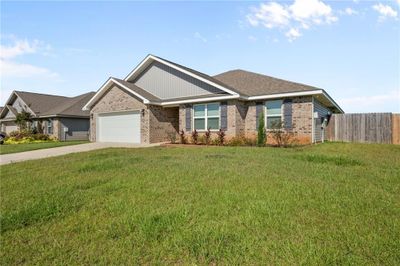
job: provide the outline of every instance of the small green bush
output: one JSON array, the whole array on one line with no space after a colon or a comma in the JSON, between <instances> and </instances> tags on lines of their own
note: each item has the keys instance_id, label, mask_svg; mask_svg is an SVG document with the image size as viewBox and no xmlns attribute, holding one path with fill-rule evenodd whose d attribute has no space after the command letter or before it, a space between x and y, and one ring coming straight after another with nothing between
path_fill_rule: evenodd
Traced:
<instances>
[{"instance_id":1,"label":"small green bush","mask_svg":"<svg viewBox=\"0 0 400 266\"><path fill-rule=\"evenodd\" d=\"M266 140L266 134L264 118L264 114L262 112L259 118L258 132L257 137L257 145L260 146L265 146Z\"/></svg>"}]
</instances>

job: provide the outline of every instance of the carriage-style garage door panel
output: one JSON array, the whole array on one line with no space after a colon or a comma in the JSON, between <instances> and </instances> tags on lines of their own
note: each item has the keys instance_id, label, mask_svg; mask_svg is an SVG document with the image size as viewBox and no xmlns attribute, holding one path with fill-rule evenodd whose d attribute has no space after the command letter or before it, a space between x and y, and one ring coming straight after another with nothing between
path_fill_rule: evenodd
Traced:
<instances>
[{"instance_id":1,"label":"carriage-style garage door panel","mask_svg":"<svg viewBox=\"0 0 400 266\"><path fill-rule=\"evenodd\" d=\"M136 112L123 112L103 114L99 114L97 123L98 127L97 131L98 141L101 142L115 142L136 143L140 143L140 112L138 111Z\"/></svg>"}]
</instances>

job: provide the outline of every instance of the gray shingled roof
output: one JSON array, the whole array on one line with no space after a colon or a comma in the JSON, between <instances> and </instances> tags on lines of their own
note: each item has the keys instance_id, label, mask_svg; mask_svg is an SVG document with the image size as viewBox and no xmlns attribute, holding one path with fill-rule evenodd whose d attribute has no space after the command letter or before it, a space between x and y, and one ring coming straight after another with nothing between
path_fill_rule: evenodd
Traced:
<instances>
[{"instance_id":1,"label":"gray shingled roof","mask_svg":"<svg viewBox=\"0 0 400 266\"><path fill-rule=\"evenodd\" d=\"M229 71L213 76L208 75L182 65L173 62L157 56L152 55L158 58L192 73L224 87L238 93L243 96L254 96L274 94L280 93L297 92L308 91L320 89L315 87L303 84L272 77L265 75L239 69Z\"/></svg>"},{"instance_id":2,"label":"gray shingled roof","mask_svg":"<svg viewBox=\"0 0 400 266\"><path fill-rule=\"evenodd\" d=\"M81 111L84 104L96 93L92 92L86 93L75 97L71 97L52 95L20 91L16 91L16 93L29 107L36 115L41 116L51 116L55 115L60 116L89 116L89 111Z\"/></svg>"},{"instance_id":3,"label":"gray shingled roof","mask_svg":"<svg viewBox=\"0 0 400 266\"><path fill-rule=\"evenodd\" d=\"M242 95L249 96L254 96L293 92L299 92L316 90L320 89L315 87L272 77L264 75L242 70L231 70L214 76L214 78L227 85L232 87Z\"/></svg>"}]
</instances>

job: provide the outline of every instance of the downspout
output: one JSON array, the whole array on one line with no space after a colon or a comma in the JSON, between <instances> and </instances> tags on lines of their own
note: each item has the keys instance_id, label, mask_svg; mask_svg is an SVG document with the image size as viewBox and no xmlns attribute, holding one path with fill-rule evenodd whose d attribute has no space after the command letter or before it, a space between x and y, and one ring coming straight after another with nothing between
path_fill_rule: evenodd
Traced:
<instances>
[{"instance_id":1,"label":"downspout","mask_svg":"<svg viewBox=\"0 0 400 266\"><path fill-rule=\"evenodd\" d=\"M312 143L316 143L314 141L314 133L315 129L314 120L314 96L310 96L312 97L312 107L311 111L312 125L312 139L311 137Z\"/></svg>"}]
</instances>

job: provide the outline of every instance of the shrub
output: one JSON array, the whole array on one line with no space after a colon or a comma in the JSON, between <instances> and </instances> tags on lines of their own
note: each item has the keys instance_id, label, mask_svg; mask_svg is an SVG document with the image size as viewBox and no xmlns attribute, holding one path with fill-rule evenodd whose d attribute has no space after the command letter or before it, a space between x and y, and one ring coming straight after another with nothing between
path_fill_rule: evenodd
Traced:
<instances>
[{"instance_id":1,"label":"shrub","mask_svg":"<svg viewBox=\"0 0 400 266\"><path fill-rule=\"evenodd\" d=\"M36 140L44 140L42 141L50 140L50 139L49 135L45 134L41 134L39 133L34 135L33 134L33 138Z\"/></svg>"},{"instance_id":2,"label":"shrub","mask_svg":"<svg viewBox=\"0 0 400 266\"><path fill-rule=\"evenodd\" d=\"M283 129L284 123L283 121L278 121L280 122L276 122L272 123L272 128L270 132L271 136L272 137L274 141L276 146L281 147L287 147L292 144L293 133L286 131Z\"/></svg>"},{"instance_id":3,"label":"shrub","mask_svg":"<svg viewBox=\"0 0 400 266\"><path fill-rule=\"evenodd\" d=\"M200 135L198 138L198 144L206 144L206 139L205 135Z\"/></svg>"},{"instance_id":4,"label":"shrub","mask_svg":"<svg viewBox=\"0 0 400 266\"><path fill-rule=\"evenodd\" d=\"M210 144L211 138L211 132L210 128L208 128L204 135L205 137L205 144L208 145Z\"/></svg>"},{"instance_id":5,"label":"shrub","mask_svg":"<svg viewBox=\"0 0 400 266\"><path fill-rule=\"evenodd\" d=\"M196 129L193 131L192 132L191 136L192 142L193 144L197 144L198 142L198 133Z\"/></svg>"},{"instance_id":6,"label":"shrub","mask_svg":"<svg viewBox=\"0 0 400 266\"><path fill-rule=\"evenodd\" d=\"M8 134L10 138L11 137L14 137L18 135L19 135L19 131L12 131Z\"/></svg>"},{"instance_id":7,"label":"shrub","mask_svg":"<svg viewBox=\"0 0 400 266\"><path fill-rule=\"evenodd\" d=\"M243 146L245 145L244 136L236 136L232 138L227 142L227 145L232 146Z\"/></svg>"},{"instance_id":8,"label":"shrub","mask_svg":"<svg viewBox=\"0 0 400 266\"><path fill-rule=\"evenodd\" d=\"M264 114L262 112L259 118L258 132L257 137L257 145L260 146L265 146L266 140L266 135Z\"/></svg>"},{"instance_id":9,"label":"shrub","mask_svg":"<svg viewBox=\"0 0 400 266\"><path fill-rule=\"evenodd\" d=\"M46 134L39 134L41 133L34 134L32 130L28 129L23 129L25 130L18 131L14 131L10 132L9 136L7 139L6 143L11 144L26 143L40 141L44 141L55 140L55 139Z\"/></svg>"},{"instance_id":10,"label":"shrub","mask_svg":"<svg viewBox=\"0 0 400 266\"><path fill-rule=\"evenodd\" d=\"M257 142L255 138L250 138L243 135L239 135L241 136L234 137L229 140L227 144L227 145L232 146L254 146L258 143Z\"/></svg>"},{"instance_id":11,"label":"shrub","mask_svg":"<svg viewBox=\"0 0 400 266\"><path fill-rule=\"evenodd\" d=\"M15 131L10 132L9 136L15 139L16 140L20 140L27 137L32 137L33 135L32 131L28 129L23 129L25 130Z\"/></svg>"},{"instance_id":12,"label":"shrub","mask_svg":"<svg viewBox=\"0 0 400 266\"><path fill-rule=\"evenodd\" d=\"M170 143L174 144L175 142L176 144L176 132L172 132L174 131L168 133L168 137L170 141Z\"/></svg>"},{"instance_id":13,"label":"shrub","mask_svg":"<svg viewBox=\"0 0 400 266\"><path fill-rule=\"evenodd\" d=\"M218 139L217 137L218 141L218 145L224 145L225 141L225 131L221 129L217 132Z\"/></svg>"},{"instance_id":14,"label":"shrub","mask_svg":"<svg viewBox=\"0 0 400 266\"><path fill-rule=\"evenodd\" d=\"M255 137L249 138L250 137L245 137L244 139L246 147L247 146L256 146L257 144L257 139Z\"/></svg>"},{"instance_id":15,"label":"shrub","mask_svg":"<svg viewBox=\"0 0 400 266\"><path fill-rule=\"evenodd\" d=\"M213 145L220 145L220 143L219 138L212 138L214 139L210 139L210 144Z\"/></svg>"},{"instance_id":16,"label":"shrub","mask_svg":"<svg viewBox=\"0 0 400 266\"><path fill-rule=\"evenodd\" d=\"M179 132L180 138L180 143L182 144L186 144L187 140L186 142L186 138L184 130L182 130Z\"/></svg>"}]
</instances>

